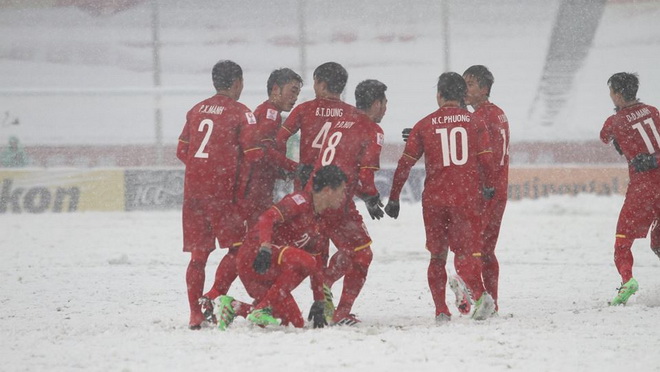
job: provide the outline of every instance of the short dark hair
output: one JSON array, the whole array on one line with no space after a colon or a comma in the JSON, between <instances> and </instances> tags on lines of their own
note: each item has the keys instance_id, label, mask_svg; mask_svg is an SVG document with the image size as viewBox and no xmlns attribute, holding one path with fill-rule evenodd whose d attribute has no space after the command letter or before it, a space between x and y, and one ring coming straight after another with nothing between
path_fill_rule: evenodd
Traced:
<instances>
[{"instance_id":1,"label":"short dark hair","mask_svg":"<svg viewBox=\"0 0 660 372\"><path fill-rule=\"evenodd\" d=\"M314 174L312 187L314 192L319 192L328 186L332 189L336 189L342 185L343 183L347 182L347 177L343 171L335 165L331 164L322 167Z\"/></svg>"},{"instance_id":2,"label":"short dark hair","mask_svg":"<svg viewBox=\"0 0 660 372\"><path fill-rule=\"evenodd\" d=\"M379 101L385 99L385 91L387 90L387 86L383 83L377 80L369 79L361 82L356 86L355 93L356 107L361 110L368 110L375 101Z\"/></svg>"},{"instance_id":3,"label":"short dark hair","mask_svg":"<svg viewBox=\"0 0 660 372\"><path fill-rule=\"evenodd\" d=\"M267 81L267 94L270 96L272 89L275 85L282 87L292 81L298 81L302 86L303 81L300 75L288 68L282 68L272 71Z\"/></svg>"},{"instance_id":4,"label":"short dark hair","mask_svg":"<svg viewBox=\"0 0 660 372\"><path fill-rule=\"evenodd\" d=\"M217 91L229 89L236 80L243 78L243 73L241 67L236 63L232 61L228 60L221 60L215 64L212 70L212 78L214 87Z\"/></svg>"},{"instance_id":5,"label":"short dark hair","mask_svg":"<svg viewBox=\"0 0 660 372\"><path fill-rule=\"evenodd\" d=\"M348 78L348 74L345 68L337 62L327 62L322 64L316 68L313 74L314 79L316 79L327 84L327 88L331 93L340 94L343 92Z\"/></svg>"},{"instance_id":6,"label":"short dark hair","mask_svg":"<svg viewBox=\"0 0 660 372\"><path fill-rule=\"evenodd\" d=\"M479 87L488 87L488 95L490 95L491 88L494 83L494 78L493 74L489 71L487 67L482 65L474 65L466 69L462 76L470 76L474 77L477 81Z\"/></svg>"},{"instance_id":7,"label":"short dark hair","mask_svg":"<svg viewBox=\"0 0 660 372\"><path fill-rule=\"evenodd\" d=\"M613 74L608 80L607 83L614 93L620 94L625 100L629 102L634 101L637 99L636 97L639 86L639 79L637 73L632 73L621 72Z\"/></svg>"},{"instance_id":8,"label":"short dark hair","mask_svg":"<svg viewBox=\"0 0 660 372\"><path fill-rule=\"evenodd\" d=\"M467 86L462 76L455 72L446 72L441 74L438 80L437 89L438 93L440 93L445 100L452 101L458 101L462 104L465 98L467 91Z\"/></svg>"}]
</instances>

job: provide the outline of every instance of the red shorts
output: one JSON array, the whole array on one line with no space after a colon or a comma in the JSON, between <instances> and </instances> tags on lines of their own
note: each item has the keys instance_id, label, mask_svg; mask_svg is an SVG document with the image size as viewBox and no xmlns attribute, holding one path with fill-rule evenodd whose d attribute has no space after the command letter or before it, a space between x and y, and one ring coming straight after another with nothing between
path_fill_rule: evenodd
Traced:
<instances>
[{"instance_id":1,"label":"red shorts","mask_svg":"<svg viewBox=\"0 0 660 372\"><path fill-rule=\"evenodd\" d=\"M240 245L245 235L246 229L243 218L237 211L237 206L232 202L223 200L199 199L184 200L182 211L183 233L183 252L189 252L196 250L214 251L216 238L221 248L227 248Z\"/></svg>"},{"instance_id":2,"label":"red shorts","mask_svg":"<svg viewBox=\"0 0 660 372\"><path fill-rule=\"evenodd\" d=\"M471 208L459 206L434 206L423 203L423 216L426 234L426 249L433 255L443 255L447 253L449 249L456 254L469 254L478 252L481 247L481 219L477 212L477 208Z\"/></svg>"},{"instance_id":3,"label":"red shorts","mask_svg":"<svg viewBox=\"0 0 660 372\"><path fill-rule=\"evenodd\" d=\"M327 235L337 248L339 250L354 252L367 248L372 244L371 238L360 214L357 210L354 201L350 200L344 207L336 210L331 210L323 213L322 220L322 232Z\"/></svg>"},{"instance_id":4,"label":"red shorts","mask_svg":"<svg viewBox=\"0 0 660 372\"><path fill-rule=\"evenodd\" d=\"M641 188L629 186L626 195L624 203L620 212L616 230L617 237L622 237L631 239L644 238L647 236L650 227L654 220L660 219L660 192L656 189L649 192L648 188Z\"/></svg>"}]
</instances>

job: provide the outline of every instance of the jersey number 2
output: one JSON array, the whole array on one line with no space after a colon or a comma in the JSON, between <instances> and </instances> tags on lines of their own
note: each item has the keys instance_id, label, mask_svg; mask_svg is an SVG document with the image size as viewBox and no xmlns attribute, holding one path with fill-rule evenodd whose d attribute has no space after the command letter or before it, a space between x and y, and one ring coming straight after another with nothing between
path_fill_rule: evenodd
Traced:
<instances>
[{"instance_id":1,"label":"jersey number 2","mask_svg":"<svg viewBox=\"0 0 660 372\"><path fill-rule=\"evenodd\" d=\"M194 156L196 158L202 158L207 159L210 155L205 151L213 129L213 121L209 119L205 119L200 122L200 124L198 128L198 132L204 132L205 128L208 127L200 146Z\"/></svg>"}]
</instances>

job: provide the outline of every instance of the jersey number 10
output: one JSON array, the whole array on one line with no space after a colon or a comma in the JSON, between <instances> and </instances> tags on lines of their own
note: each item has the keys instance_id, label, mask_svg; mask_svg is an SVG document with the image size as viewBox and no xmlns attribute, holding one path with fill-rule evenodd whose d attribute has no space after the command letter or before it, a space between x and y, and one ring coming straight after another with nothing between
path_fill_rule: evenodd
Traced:
<instances>
[{"instance_id":1,"label":"jersey number 10","mask_svg":"<svg viewBox=\"0 0 660 372\"><path fill-rule=\"evenodd\" d=\"M468 138L466 129L462 127L455 127L450 130L447 128L436 128L435 133L440 135L440 141L441 145L443 166L458 165L463 165L467 163L468 157ZM460 158L458 153L460 149Z\"/></svg>"}]
</instances>

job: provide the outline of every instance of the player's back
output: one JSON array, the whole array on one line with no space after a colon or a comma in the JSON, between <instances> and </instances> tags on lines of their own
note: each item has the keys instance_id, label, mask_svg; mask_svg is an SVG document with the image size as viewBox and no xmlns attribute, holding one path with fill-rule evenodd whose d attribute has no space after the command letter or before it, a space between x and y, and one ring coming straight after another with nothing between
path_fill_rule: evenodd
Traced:
<instances>
[{"instance_id":1,"label":"player's back","mask_svg":"<svg viewBox=\"0 0 660 372\"><path fill-rule=\"evenodd\" d=\"M214 197L225 199L233 199L238 167L241 156L239 142L239 133L243 125L255 122L252 112L244 105L228 97L221 95L216 95L197 104L188 112L186 124L180 137L180 141L187 142L188 146L185 162L186 166L185 191L187 197L201 198Z\"/></svg>"},{"instance_id":2,"label":"player's back","mask_svg":"<svg viewBox=\"0 0 660 372\"><path fill-rule=\"evenodd\" d=\"M420 134L425 160L426 176L423 199L426 202L438 205L453 206L464 205L476 201L475 196L478 195L479 177L477 157L481 135L469 112L464 109L453 106L445 106L429 115L416 124Z\"/></svg>"},{"instance_id":3,"label":"player's back","mask_svg":"<svg viewBox=\"0 0 660 372\"><path fill-rule=\"evenodd\" d=\"M624 108L608 118L603 131L609 131L610 134L617 142L626 159L630 162L636 156L643 153L650 154L656 153L660 151L660 115L657 108L642 103L638 103ZM649 181L658 184L660 181L660 167L646 172L636 172L632 166L629 166L630 183L645 182Z\"/></svg>"},{"instance_id":4,"label":"player's back","mask_svg":"<svg viewBox=\"0 0 660 372\"><path fill-rule=\"evenodd\" d=\"M321 148L315 167L316 169L331 164L338 166L346 175L348 179L347 188L347 194L352 196L357 191L360 168L371 168L376 170L380 169L380 155L384 139L382 128L371 120L364 114L356 110L352 114L344 116L342 120L333 123L327 133L327 137Z\"/></svg>"},{"instance_id":5,"label":"player's back","mask_svg":"<svg viewBox=\"0 0 660 372\"><path fill-rule=\"evenodd\" d=\"M300 163L312 165L316 162L320 151L330 129L338 122L343 121L348 117L354 114L356 108L342 101L330 99L316 98L316 99L302 103L293 110L282 127L291 133L294 133L300 130Z\"/></svg>"}]
</instances>

